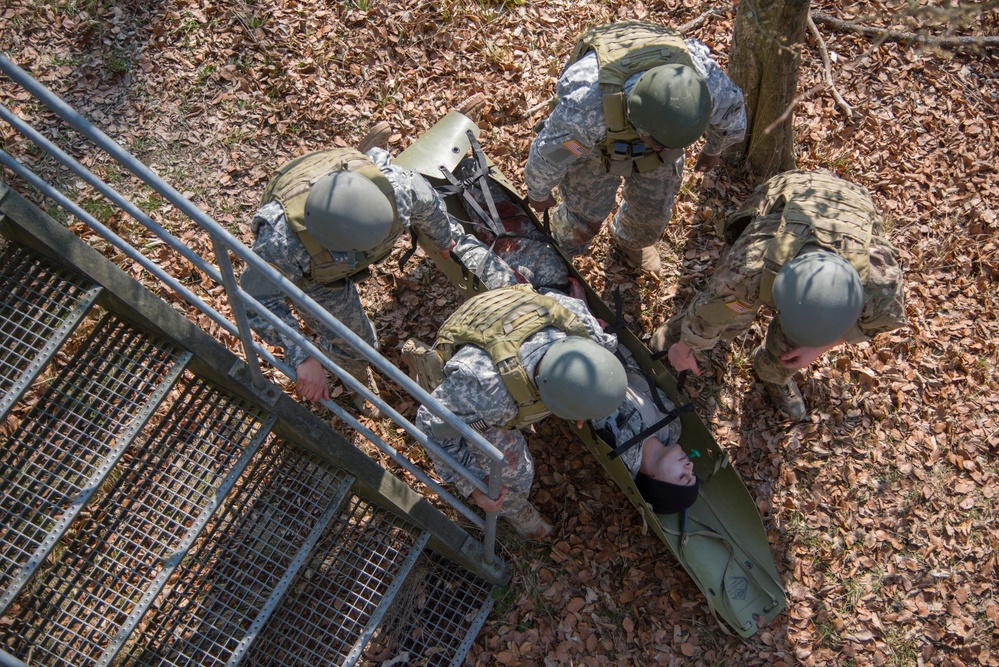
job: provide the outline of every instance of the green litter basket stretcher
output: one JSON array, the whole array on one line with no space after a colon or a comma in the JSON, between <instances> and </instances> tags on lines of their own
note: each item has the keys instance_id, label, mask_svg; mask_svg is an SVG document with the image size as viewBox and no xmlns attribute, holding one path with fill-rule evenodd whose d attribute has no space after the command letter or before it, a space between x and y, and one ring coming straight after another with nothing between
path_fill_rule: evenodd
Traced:
<instances>
[{"instance_id":1,"label":"green litter basket stretcher","mask_svg":"<svg viewBox=\"0 0 999 667\"><path fill-rule=\"evenodd\" d=\"M680 445L691 456L700 485L698 500L687 512L684 526L683 514L657 515L641 496L622 459L609 457L613 448L600 439L587 423L581 430L565 421L567 427L575 433L643 516L646 524L671 551L704 595L711 613L725 630L749 638L786 608L785 594L770 550L768 538L753 498L704 423L693 411L680 416L682 430ZM476 146L480 129L468 118L457 112L449 113L396 158L394 163L425 175L435 187L446 188L455 180L446 176ZM653 359L650 351L627 327L617 330L620 344L629 350L639 365L678 407L689 403L689 398L678 390L677 380L663 363ZM466 298L488 288L457 261L443 258L414 226L414 236L430 258ZM578 274L571 262L562 256L570 274L583 286L592 312L605 322L614 323L618 317ZM489 178L520 206L541 232L545 229L527 202L484 155L489 167ZM445 197L449 213L470 231L472 225L457 193Z\"/></svg>"}]
</instances>

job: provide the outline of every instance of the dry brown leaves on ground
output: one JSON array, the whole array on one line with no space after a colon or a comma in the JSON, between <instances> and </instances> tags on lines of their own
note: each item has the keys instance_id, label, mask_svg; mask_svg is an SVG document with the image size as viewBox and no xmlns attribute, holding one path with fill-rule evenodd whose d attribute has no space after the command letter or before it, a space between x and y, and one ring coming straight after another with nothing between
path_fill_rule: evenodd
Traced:
<instances>
[{"instance_id":1,"label":"dry brown leaves on ground","mask_svg":"<svg viewBox=\"0 0 999 667\"><path fill-rule=\"evenodd\" d=\"M786 615L748 641L722 635L698 591L664 546L643 533L640 519L583 448L549 423L529 438L538 468L534 499L558 525L550 544L507 543L502 552L517 574L469 655L473 665L999 665L999 599L996 592L997 388L997 219L999 187L996 171L997 54L939 54L823 27L837 88L859 117L849 124L824 90L803 99L794 112L799 167L826 167L870 189L885 214L907 270L908 328L823 358L801 384L814 413L810 424L783 423L760 397L747 360L763 329L713 351L710 372L693 386L701 411L757 500L791 604ZM468 0L353 0L348 2L168 0L138 3L79 0L9 0L0 11L0 48L247 243L249 218L273 167L305 151L357 142L371 123L388 119L394 128L391 149L397 153L463 98L478 91L486 94L482 143L501 169L518 184L527 146L576 34L586 25L616 19L646 18L677 25L715 10L691 35L707 43L725 65L734 9L699 0L648 3L558 1L498 4ZM604 297L621 287L629 326L645 337L702 286L723 248L711 232L716 218L733 210L754 184L725 167L703 177L691 173L679 198L676 224L660 245L666 269L658 283L623 271L603 236L578 266ZM459 301L457 292L422 259L400 271L387 261L362 288L391 360L409 335L428 340ZM816 8L842 18L906 30L920 27L896 20L906 3L894 0L871 5L822 2ZM207 256L210 243L158 197L147 194L139 206ZM59 183L68 181L3 124L0 143ZM36 127L54 127L49 115L3 81L5 103ZM816 44L805 42L799 90L812 90L823 80ZM106 160L79 158L108 181L127 190L135 181ZM162 249L161 262L189 283L204 279ZM103 222L141 244L143 235L129 221L111 216ZM374 425L396 447L422 458L388 423ZM997 11L988 10L974 27L981 34L997 35ZM63 129L52 135L78 150L82 139ZM395 393L400 409L412 416L416 404Z\"/></svg>"}]
</instances>

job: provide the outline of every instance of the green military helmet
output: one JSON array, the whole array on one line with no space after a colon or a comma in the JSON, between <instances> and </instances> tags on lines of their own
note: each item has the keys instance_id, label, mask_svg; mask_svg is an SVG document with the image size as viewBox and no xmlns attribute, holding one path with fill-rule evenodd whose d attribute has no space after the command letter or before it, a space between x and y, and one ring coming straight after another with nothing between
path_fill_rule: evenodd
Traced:
<instances>
[{"instance_id":1,"label":"green military helmet","mask_svg":"<svg viewBox=\"0 0 999 667\"><path fill-rule=\"evenodd\" d=\"M707 128L712 108L710 96L706 82L693 68L680 64L667 64L649 69L637 81L628 96L627 103L629 119L634 127L641 132L650 134L657 143L671 149L682 149L700 138Z\"/></svg>"},{"instance_id":2,"label":"green military helmet","mask_svg":"<svg viewBox=\"0 0 999 667\"><path fill-rule=\"evenodd\" d=\"M341 170L323 176L311 187L305 203L304 223L310 235L324 247L337 252L364 252L374 249L388 237L395 222L393 206L376 184L362 174L345 170Z\"/></svg>"},{"instance_id":3,"label":"green military helmet","mask_svg":"<svg viewBox=\"0 0 999 667\"><path fill-rule=\"evenodd\" d=\"M624 398L627 386L626 374L623 365L614 354L588 338L569 336L554 343L544 355L539 364L536 375L537 384L542 403L556 416L573 421L604 418L618 408Z\"/></svg>"},{"instance_id":4,"label":"green military helmet","mask_svg":"<svg viewBox=\"0 0 999 667\"><path fill-rule=\"evenodd\" d=\"M782 330L794 342L803 347L823 347L837 341L856 324L864 306L864 288L858 272L847 260L836 254L816 249L809 250L807 245L806 250L781 267L774 280L771 292Z\"/></svg>"}]
</instances>

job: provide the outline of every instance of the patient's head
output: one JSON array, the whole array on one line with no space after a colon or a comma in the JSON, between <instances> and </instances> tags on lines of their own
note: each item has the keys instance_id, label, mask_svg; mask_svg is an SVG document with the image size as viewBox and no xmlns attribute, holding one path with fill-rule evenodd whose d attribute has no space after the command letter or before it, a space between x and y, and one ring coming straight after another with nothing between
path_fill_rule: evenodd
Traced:
<instances>
[{"instance_id":1,"label":"patient's head","mask_svg":"<svg viewBox=\"0 0 999 667\"><path fill-rule=\"evenodd\" d=\"M649 395L649 382L630 376L625 399L617 411L606 418L593 423L596 434L614 449L632 441L633 445L621 454L621 460L628 468L642 497L650 504L656 513L663 514L677 513L690 507L696 500L699 487L692 463L678 442L680 438L680 420L674 420L658 429L639 443L635 441L644 431L661 421L675 407L660 390L658 402L667 410L665 414Z\"/></svg>"},{"instance_id":2,"label":"patient's head","mask_svg":"<svg viewBox=\"0 0 999 667\"><path fill-rule=\"evenodd\" d=\"M656 513L663 514L678 513L690 507L696 500L699 488L699 484L693 470L693 464L681 447L677 444L663 445L657 437L653 436L646 439L642 445L642 460L639 472L635 478L637 488Z\"/></svg>"}]
</instances>

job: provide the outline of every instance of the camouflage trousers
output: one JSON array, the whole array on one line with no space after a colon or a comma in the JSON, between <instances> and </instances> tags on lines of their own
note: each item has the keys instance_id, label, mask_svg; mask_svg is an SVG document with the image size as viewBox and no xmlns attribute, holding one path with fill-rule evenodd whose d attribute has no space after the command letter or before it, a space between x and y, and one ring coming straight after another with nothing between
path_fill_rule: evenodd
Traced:
<instances>
[{"instance_id":1,"label":"camouflage trousers","mask_svg":"<svg viewBox=\"0 0 999 667\"><path fill-rule=\"evenodd\" d=\"M499 516L507 516L517 513L527 505L530 492L534 477L534 463L523 434L517 429L502 429L493 427L484 432L483 437L499 449L504 454L504 467L502 475L502 484L507 487L506 497L499 511ZM485 455L472 447L473 464L484 478L489 475L491 460Z\"/></svg>"},{"instance_id":2,"label":"camouflage trousers","mask_svg":"<svg viewBox=\"0 0 999 667\"><path fill-rule=\"evenodd\" d=\"M528 283L537 289L544 287L553 287L564 291L568 289L568 272L561 258L550 243L529 238L501 238L492 249L471 234L459 237L451 253L460 259L471 272L478 276L490 290L520 283Z\"/></svg>"},{"instance_id":3,"label":"camouflage trousers","mask_svg":"<svg viewBox=\"0 0 999 667\"><path fill-rule=\"evenodd\" d=\"M563 250L571 256L583 254L616 204L618 189L623 179L622 201L613 219L611 230L615 243L625 249L638 249L654 245L661 237L671 218L674 200L682 182L683 160L679 159L675 163L661 165L658 169L642 174L635 173L624 177L607 173L599 156L579 161L572 166L559 186L562 202L551 214L552 235Z\"/></svg>"},{"instance_id":4,"label":"camouflage trousers","mask_svg":"<svg viewBox=\"0 0 999 667\"><path fill-rule=\"evenodd\" d=\"M339 287L331 287L310 279L305 279L300 286L305 293L369 345L377 349L378 344L374 325L364 311L356 284L348 279ZM365 383L368 363L364 357L342 338L338 336L315 318L299 310L299 315L308 328L316 333L316 345L347 372L354 377Z\"/></svg>"},{"instance_id":5,"label":"camouflage trousers","mask_svg":"<svg viewBox=\"0 0 999 667\"><path fill-rule=\"evenodd\" d=\"M797 369L787 368L781 361L781 355L798 347L784 333L777 317L772 317L764 341L755 348L752 355L754 372L761 381L776 384L784 384L791 379ZM681 329L684 319L684 313L671 317L667 322L666 349L681 339ZM744 325L740 325L722 329L719 335L723 340L731 340L745 331Z\"/></svg>"}]
</instances>

